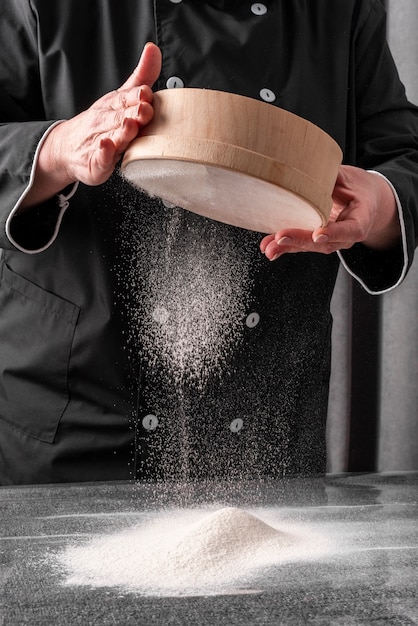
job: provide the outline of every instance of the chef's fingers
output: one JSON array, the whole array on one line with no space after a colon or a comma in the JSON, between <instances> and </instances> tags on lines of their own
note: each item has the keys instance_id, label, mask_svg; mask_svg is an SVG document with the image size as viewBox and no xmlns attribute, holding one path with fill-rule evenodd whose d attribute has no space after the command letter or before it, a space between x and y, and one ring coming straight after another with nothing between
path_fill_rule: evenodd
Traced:
<instances>
[{"instance_id":1,"label":"chef's fingers","mask_svg":"<svg viewBox=\"0 0 418 626\"><path fill-rule=\"evenodd\" d=\"M111 130L108 134L104 134L103 137L111 140L115 146L116 156L122 156L128 146L137 136L139 127L145 126L153 118L153 111L152 106L146 103L142 103L140 106L136 116L134 117L127 116L123 118L122 123Z\"/></svg>"},{"instance_id":2,"label":"chef's fingers","mask_svg":"<svg viewBox=\"0 0 418 626\"><path fill-rule=\"evenodd\" d=\"M115 133L113 137L105 136L100 140L98 150L93 150L90 165L90 169L92 173L96 172L96 176L100 178L102 176L106 179L111 173L129 144L137 133L137 125L134 120L127 118L124 122L120 130L119 135Z\"/></svg>"},{"instance_id":3,"label":"chef's fingers","mask_svg":"<svg viewBox=\"0 0 418 626\"><path fill-rule=\"evenodd\" d=\"M94 128L100 128L100 134L112 132L120 135L120 129L124 127L126 119L134 119L138 126L136 130L150 122L153 116L152 102L153 98L152 85L158 77L161 70L161 51L154 43L148 43L144 48L138 65L125 83L119 88L102 96L89 108L97 115L96 119L92 121ZM114 137L110 137L114 142ZM135 137L136 132L131 138Z\"/></svg>"},{"instance_id":4,"label":"chef's fingers","mask_svg":"<svg viewBox=\"0 0 418 626\"><path fill-rule=\"evenodd\" d=\"M339 224L333 224L313 232L311 231L299 229L289 229L283 230L273 235L269 235L263 239L259 246L261 250L269 260L274 261L284 254L290 253L309 252L314 252L326 254L330 254L338 250L350 248L356 242L360 236L354 219L350 227L345 226L341 229Z\"/></svg>"},{"instance_id":5,"label":"chef's fingers","mask_svg":"<svg viewBox=\"0 0 418 626\"><path fill-rule=\"evenodd\" d=\"M361 218L361 210L354 210L349 213L349 216L345 217L334 222L329 223L326 227L315 230L312 234L312 240L319 248L323 248L327 251L331 252L337 249L347 249L351 247L356 243L361 243L366 239L369 231L367 223Z\"/></svg>"},{"instance_id":6,"label":"chef's fingers","mask_svg":"<svg viewBox=\"0 0 418 626\"><path fill-rule=\"evenodd\" d=\"M146 103L151 104L153 100L153 93L150 87L146 85L142 85L127 89L117 89L104 95L94 103L91 108L98 109L105 109L107 108L116 111L124 111L133 110L141 103Z\"/></svg>"},{"instance_id":7,"label":"chef's fingers","mask_svg":"<svg viewBox=\"0 0 418 626\"><path fill-rule=\"evenodd\" d=\"M271 242L274 242L274 234L271 234L266 236L261 240L260 245L260 249L263 254L265 254L267 249L267 248Z\"/></svg>"},{"instance_id":8,"label":"chef's fingers","mask_svg":"<svg viewBox=\"0 0 418 626\"><path fill-rule=\"evenodd\" d=\"M142 52L139 62L137 66L130 76L121 87L121 89L129 89L134 87L138 87L142 85L146 85L150 87L154 84L160 75L162 62L162 55L158 46L153 43L149 42L145 46Z\"/></svg>"},{"instance_id":9,"label":"chef's fingers","mask_svg":"<svg viewBox=\"0 0 418 626\"><path fill-rule=\"evenodd\" d=\"M130 118L125 118L121 126L109 135L111 136L106 138L111 140L115 147L115 161L117 161L119 156L120 158L134 138L137 136L138 130L138 123L134 120Z\"/></svg>"},{"instance_id":10,"label":"chef's fingers","mask_svg":"<svg viewBox=\"0 0 418 626\"><path fill-rule=\"evenodd\" d=\"M149 101L148 87L141 87L121 93L117 91L111 92L105 95L93 104L91 108L86 113L89 117L89 125L96 136L110 134L112 139L114 134L119 135L122 130L133 128L132 124L129 126L125 126L127 120L133 120L136 125L136 132L131 136L131 140L134 139L140 127L144 126L150 122L154 114L153 106Z\"/></svg>"},{"instance_id":11,"label":"chef's fingers","mask_svg":"<svg viewBox=\"0 0 418 626\"><path fill-rule=\"evenodd\" d=\"M118 157L115 145L111 139L107 138L104 138L100 141L99 150L95 155L93 165L99 170L105 173L113 168Z\"/></svg>"}]
</instances>

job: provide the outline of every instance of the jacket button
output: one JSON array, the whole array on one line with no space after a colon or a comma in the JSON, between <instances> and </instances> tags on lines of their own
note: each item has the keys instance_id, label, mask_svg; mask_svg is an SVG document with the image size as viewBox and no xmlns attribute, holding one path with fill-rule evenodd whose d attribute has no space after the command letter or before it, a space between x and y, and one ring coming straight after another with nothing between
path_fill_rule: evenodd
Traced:
<instances>
[{"instance_id":1,"label":"jacket button","mask_svg":"<svg viewBox=\"0 0 418 626\"><path fill-rule=\"evenodd\" d=\"M266 88L264 88L260 90L260 97L265 101L269 103L274 102L276 98L276 97L275 93L271 90Z\"/></svg>"},{"instance_id":2,"label":"jacket button","mask_svg":"<svg viewBox=\"0 0 418 626\"><path fill-rule=\"evenodd\" d=\"M243 427L243 420L240 418L235 418L230 424L230 428L231 432L236 433L240 431Z\"/></svg>"},{"instance_id":3,"label":"jacket button","mask_svg":"<svg viewBox=\"0 0 418 626\"><path fill-rule=\"evenodd\" d=\"M251 9L252 13L256 15L263 15L267 13L267 8L265 4L261 3L254 3L253 5L252 3Z\"/></svg>"},{"instance_id":4,"label":"jacket button","mask_svg":"<svg viewBox=\"0 0 418 626\"><path fill-rule=\"evenodd\" d=\"M253 328L257 326L260 320L260 315L256 312L251 312L247 317L245 322L247 327L249 328Z\"/></svg>"},{"instance_id":5,"label":"jacket button","mask_svg":"<svg viewBox=\"0 0 418 626\"><path fill-rule=\"evenodd\" d=\"M142 423L143 427L148 431L152 431L156 429L158 425L159 422L158 417L152 414L148 414L143 418Z\"/></svg>"},{"instance_id":6,"label":"jacket button","mask_svg":"<svg viewBox=\"0 0 418 626\"><path fill-rule=\"evenodd\" d=\"M175 76L172 76L167 79L166 83L166 87L169 89L176 88L183 88L184 84L183 80L179 77Z\"/></svg>"}]
</instances>

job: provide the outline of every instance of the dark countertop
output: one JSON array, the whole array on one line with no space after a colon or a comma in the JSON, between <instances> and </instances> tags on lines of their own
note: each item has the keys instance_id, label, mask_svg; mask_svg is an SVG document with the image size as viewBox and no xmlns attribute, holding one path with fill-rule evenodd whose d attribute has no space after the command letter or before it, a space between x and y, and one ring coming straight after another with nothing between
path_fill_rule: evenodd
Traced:
<instances>
[{"instance_id":1,"label":"dark countertop","mask_svg":"<svg viewBox=\"0 0 418 626\"><path fill-rule=\"evenodd\" d=\"M275 481L239 484L174 485L130 484L124 483L0 487L0 625L112 625L255 625L397 625L418 624L418 473L395 473L330 476L311 479L292 478ZM118 588L65 585L65 572L51 565L54 556L64 551L67 546L143 524L146 517L170 514L179 509L204 509L232 505L254 512L267 512L287 526L294 524L308 533L313 532L329 541L330 549L312 558L301 556L275 565L255 575L250 586L244 584L240 592L226 586L213 594L153 596Z\"/></svg>"}]
</instances>

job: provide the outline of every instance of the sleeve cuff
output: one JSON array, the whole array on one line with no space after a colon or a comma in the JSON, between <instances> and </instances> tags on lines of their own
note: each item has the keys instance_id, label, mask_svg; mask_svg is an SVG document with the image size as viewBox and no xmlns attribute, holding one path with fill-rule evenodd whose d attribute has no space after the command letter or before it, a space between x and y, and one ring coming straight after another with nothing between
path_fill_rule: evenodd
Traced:
<instances>
[{"instance_id":1,"label":"sleeve cuff","mask_svg":"<svg viewBox=\"0 0 418 626\"><path fill-rule=\"evenodd\" d=\"M24 190L7 218L5 226L6 236L16 249L29 254L33 254L41 252L48 248L56 239L65 212L69 205L70 198L76 193L79 183L75 183L49 201L37 208L21 211L20 206L33 184L39 153L43 143L51 130L62 121L57 121L49 127L42 137L36 148L28 184Z\"/></svg>"},{"instance_id":2,"label":"sleeve cuff","mask_svg":"<svg viewBox=\"0 0 418 626\"><path fill-rule=\"evenodd\" d=\"M356 244L350 250L338 251L338 255L343 266L354 279L358 281L367 292L373 295L378 295L386 293L396 288L405 278L411 261L408 257L406 229L402 207L398 194L390 180L377 171L369 170L370 173L380 176L385 179L393 191L398 211L401 233L401 242L394 248L390 250L380 251L373 250L361 244Z\"/></svg>"}]
</instances>

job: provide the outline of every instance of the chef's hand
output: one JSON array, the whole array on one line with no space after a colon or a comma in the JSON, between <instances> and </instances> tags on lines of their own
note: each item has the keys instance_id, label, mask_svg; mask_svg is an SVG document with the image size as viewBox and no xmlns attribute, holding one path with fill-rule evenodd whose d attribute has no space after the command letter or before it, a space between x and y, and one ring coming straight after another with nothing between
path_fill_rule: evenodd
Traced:
<instances>
[{"instance_id":1,"label":"chef's hand","mask_svg":"<svg viewBox=\"0 0 418 626\"><path fill-rule=\"evenodd\" d=\"M400 237L400 227L396 203L392 189L384 178L356 167L343 165L340 168L333 194L333 205L329 221L326 226L319 228L312 232L300 229L284 229L263 238L260 245L261 250L269 260L275 260L285 253L308 252L318 252L326 254L349 248L358 242L375 249L388 249L396 244Z\"/></svg>"},{"instance_id":2,"label":"chef's hand","mask_svg":"<svg viewBox=\"0 0 418 626\"><path fill-rule=\"evenodd\" d=\"M152 102L153 98L152 86L159 76L161 69L161 52L155 44L149 42L144 48L139 63L131 75L121 87L103 96L89 108L73 118L63 121L52 129L42 145L37 163L34 184L20 206L31 206L51 197L73 182L79 181L89 185L98 185L104 183L112 174L116 164L131 141L137 136L139 129L151 121L153 114Z\"/></svg>"}]
</instances>

